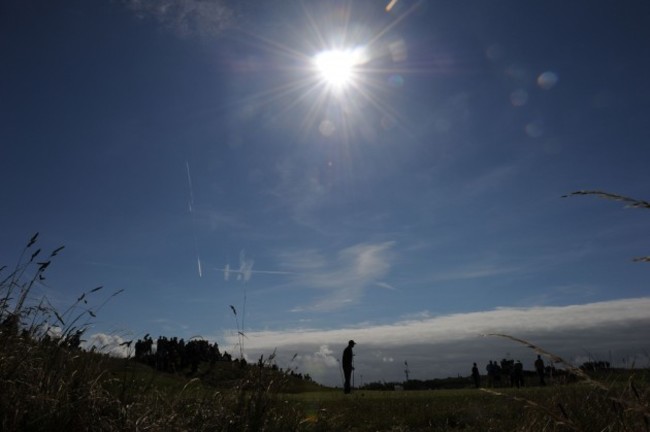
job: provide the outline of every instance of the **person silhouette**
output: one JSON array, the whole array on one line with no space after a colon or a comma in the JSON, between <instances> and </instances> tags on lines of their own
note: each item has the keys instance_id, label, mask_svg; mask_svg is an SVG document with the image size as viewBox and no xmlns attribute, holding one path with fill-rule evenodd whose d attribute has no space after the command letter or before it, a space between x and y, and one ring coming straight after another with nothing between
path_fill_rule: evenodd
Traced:
<instances>
[{"instance_id":1,"label":"person silhouette","mask_svg":"<svg viewBox=\"0 0 650 432\"><path fill-rule=\"evenodd\" d=\"M353 340L350 340L347 347L344 349L342 359L342 367L343 369L345 382L344 383L344 393L348 395L351 391L351 383L350 381L352 373L354 369L353 363L353 359L354 355L352 349L356 345Z\"/></svg>"},{"instance_id":2,"label":"person silhouette","mask_svg":"<svg viewBox=\"0 0 650 432\"><path fill-rule=\"evenodd\" d=\"M539 382L541 386L545 386L546 385L545 380L545 365L543 360L540 355L538 355L534 365L539 378Z\"/></svg>"},{"instance_id":3,"label":"person silhouette","mask_svg":"<svg viewBox=\"0 0 650 432\"><path fill-rule=\"evenodd\" d=\"M480 375L479 370L476 363L473 363L472 372L472 377L476 388L479 388L480 386Z\"/></svg>"},{"instance_id":4,"label":"person silhouette","mask_svg":"<svg viewBox=\"0 0 650 432\"><path fill-rule=\"evenodd\" d=\"M524 385L523 366L520 360L517 360L514 365L513 369L514 381L514 385L518 388L523 387Z\"/></svg>"}]
</instances>

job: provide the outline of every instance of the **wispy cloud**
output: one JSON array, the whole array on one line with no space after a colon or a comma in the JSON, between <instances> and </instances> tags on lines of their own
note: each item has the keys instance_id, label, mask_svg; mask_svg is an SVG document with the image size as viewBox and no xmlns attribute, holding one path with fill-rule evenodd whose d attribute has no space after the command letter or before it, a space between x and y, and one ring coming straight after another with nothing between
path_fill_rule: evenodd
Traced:
<instances>
[{"instance_id":1,"label":"wispy cloud","mask_svg":"<svg viewBox=\"0 0 650 432\"><path fill-rule=\"evenodd\" d=\"M286 159L276 165L275 171L278 176L278 184L268 192L273 196L287 206L294 221L304 226L308 226L318 230L318 209L328 201L334 198L331 193L331 186L323 182L321 174L317 166L307 170L297 161Z\"/></svg>"},{"instance_id":2,"label":"wispy cloud","mask_svg":"<svg viewBox=\"0 0 650 432\"><path fill-rule=\"evenodd\" d=\"M457 268L438 273L435 274L432 279L437 281L474 279L497 276L507 274L516 273L521 271L521 267L500 263L468 263L458 266Z\"/></svg>"},{"instance_id":3,"label":"wispy cloud","mask_svg":"<svg viewBox=\"0 0 650 432\"><path fill-rule=\"evenodd\" d=\"M219 271L223 271L224 275L224 280L228 281L230 277L230 274L237 274L240 278L247 274L249 275L249 279L254 274L279 275L290 275L297 274L294 272L283 271L269 270L255 270L249 269L245 271L239 270L234 270L227 264L223 269L219 268L215 269Z\"/></svg>"},{"instance_id":4,"label":"wispy cloud","mask_svg":"<svg viewBox=\"0 0 650 432\"><path fill-rule=\"evenodd\" d=\"M522 256L516 257L493 253L463 256L461 261L445 263L444 269L434 271L427 280L434 281L464 280L485 278L499 276L535 273L582 259L591 252L581 249L568 249L559 251L554 250L550 252L534 253L527 257ZM530 253L526 249L524 253Z\"/></svg>"},{"instance_id":5,"label":"wispy cloud","mask_svg":"<svg viewBox=\"0 0 650 432\"><path fill-rule=\"evenodd\" d=\"M234 24L235 15L233 10L225 0L125 0L125 4L141 18L151 17L157 20L160 24L173 31L178 35L182 37L199 35L204 36L217 35Z\"/></svg>"},{"instance_id":6,"label":"wispy cloud","mask_svg":"<svg viewBox=\"0 0 650 432\"><path fill-rule=\"evenodd\" d=\"M225 282L226 281L230 280L231 275L235 275L237 281L248 282L254 274L271 275L296 275L297 273L292 271L276 270L253 270L254 260L246 257L245 251L243 249L240 253L239 262L239 268L235 269L230 266L230 264L226 264L223 268L213 267L216 271L223 272Z\"/></svg>"},{"instance_id":7,"label":"wispy cloud","mask_svg":"<svg viewBox=\"0 0 650 432\"><path fill-rule=\"evenodd\" d=\"M246 258L245 252L243 249L240 253L240 266L237 272L237 279L244 282L248 282L252 275L252 271L254 263L254 260Z\"/></svg>"},{"instance_id":8,"label":"wispy cloud","mask_svg":"<svg viewBox=\"0 0 650 432\"><path fill-rule=\"evenodd\" d=\"M390 284L389 284L385 282L376 282L376 284L375 285L380 287L383 288L390 290L395 290L396 288Z\"/></svg>"},{"instance_id":9,"label":"wispy cloud","mask_svg":"<svg viewBox=\"0 0 650 432\"><path fill-rule=\"evenodd\" d=\"M223 271L225 281L229 280L231 275L235 275L237 281L248 282L251 278L254 273L277 273L272 271L253 271L254 260L246 257L246 254L244 250L241 250L239 257L239 268L235 269L231 268L230 264L226 264L223 269L217 268L215 269L219 271Z\"/></svg>"},{"instance_id":10,"label":"wispy cloud","mask_svg":"<svg viewBox=\"0 0 650 432\"><path fill-rule=\"evenodd\" d=\"M559 307L503 308L481 312L454 314L432 317L423 314L421 319L413 319L386 325L341 328L333 330L295 329L284 331L247 331L247 351L251 358L277 350L278 362L288 362L295 352L299 354L303 371L328 384L336 384L339 379L339 372L332 362L323 360L323 353L335 350L334 356L337 360L348 339L357 341L357 371L364 374L367 380L401 380L404 376L398 367L386 367L385 359L392 358L398 366L406 359L414 373L413 378L427 378L469 373L472 361L484 365L487 360L513 356L531 364L535 354L526 348L498 338L482 336L491 333L504 333L524 338L568 359L578 359L586 353L595 356L615 356L610 360L620 363L622 359L636 357L637 364L643 361L642 355L649 349L646 335L650 329L650 297L639 298Z\"/></svg>"},{"instance_id":11,"label":"wispy cloud","mask_svg":"<svg viewBox=\"0 0 650 432\"><path fill-rule=\"evenodd\" d=\"M318 298L310 304L298 306L294 310L330 311L354 304L359 301L368 287L377 285L387 288L393 288L382 280L389 272L392 265L393 256L392 249L394 242L384 242L382 243L361 243L343 249L337 252L334 257L329 257L318 251L312 250L306 250L285 251L278 256L280 260L282 267L295 272L291 277L291 285L324 291L325 295Z\"/></svg>"}]
</instances>

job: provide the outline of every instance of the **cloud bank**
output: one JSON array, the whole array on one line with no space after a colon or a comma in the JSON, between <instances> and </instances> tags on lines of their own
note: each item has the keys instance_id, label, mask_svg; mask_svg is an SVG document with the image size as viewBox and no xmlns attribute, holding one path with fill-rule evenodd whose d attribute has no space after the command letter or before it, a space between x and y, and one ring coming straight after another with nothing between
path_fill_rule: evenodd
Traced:
<instances>
[{"instance_id":1,"label":"cloud bank","mask_svg":"<svg viewBox=\"0 0 650 432\"><path fill-rule=\"evenodd\" d=\"M319 382L330 385L340 385L339 357L348 340L353 339L357 342L355 362L358 374L362 375L365 382L403 380L403 362L408 361L411 378L422 379L469 374L472 362L478 362L483 368L488 361L506 358L519 358L530 370L536 353L507 339L487 335L491 333L506 334L525 339L570 361L579 362L591 357L610 361L614 364L648 366L650 343L646 337L650 330L650 298L637 298L570 306L521 308L503 308L480 312L454 314L401 321L389 325L363 326L329 330L295 329L284 331L247 332L246 354L251 361L277 350L278 366L296 368L303 373L308 373ZM237 344L231 336L225 336L226 346Z\"/></svg>"},{"instance_id":2,"label":"cloud bank","mask_svg":"<svg viewBox=\"0 0 650 432\"><path fill-rule=\"evenodd\" d=\"M250 331L246 333L246 356L249 361L256 361L262 354L266 358L275 351L278 366L285 369L289 368L310 376L324 385L341 386L340 356L349 339L354 339L357 343L355 350L356 383L404 380L404 361L408 362L410 379L442 378L452 376L468 376L473 362L477 362L483 370L489 360L508 358L522 360L526 369L532 369L536 355L531 349L510 340L488 335L492 333L506 334L529 341L577 365L591 359L606 360L617 366L632 367L650 367L650 342L647 337L650 332L650 297L637 298L568 306L521 308L501 308L488 311L432 316L422 313L415 318L384 325L367 325L327 330L294 328L281 331ZM103 334L93 334L83 346L87 349L94 345L99 351L123 358L129 353L122 337ZM239 344L235 335L225 334L214 339L224 351Z\"/></svg>"}]
</instances>

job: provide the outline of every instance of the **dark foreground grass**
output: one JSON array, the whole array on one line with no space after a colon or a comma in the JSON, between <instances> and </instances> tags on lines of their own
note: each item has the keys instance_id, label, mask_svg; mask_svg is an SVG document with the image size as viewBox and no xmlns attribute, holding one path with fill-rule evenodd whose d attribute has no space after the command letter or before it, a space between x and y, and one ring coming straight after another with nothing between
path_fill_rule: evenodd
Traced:
<instances>
[{"instance_id":1,"label":"dark foreground grass","mask_svg":"<svg viewBox=\"0 0 650 432\"><path fill-rule=\"evenodd\" d=\"M504 403L499 398L474 390L441 390L439 391L410 391L396 392L362 391L348 395L338 394L305 394L296 396L294 400L307 415L306 420L314 424L314 430L385 431L446 431L515 430L518 407L514 404Z\"/></svg>"},{"instance_id":2,"label":"dark foreground grass","mask_svg":"<svg viewBox=\"0 0 650 432\"><path fill-rule=\"evenodd\" d=\"M223 391L206 386L198 379L144 371L132 361L112 359L98 354L69 349L57 343L35 341L23 335L9 334L3 331L0 335L0 430L5 431L159 431L296 431L301 418L290 405L277 402L276 382L252 368L240 379L236 387Z\"/></svg>"}]
</instances>

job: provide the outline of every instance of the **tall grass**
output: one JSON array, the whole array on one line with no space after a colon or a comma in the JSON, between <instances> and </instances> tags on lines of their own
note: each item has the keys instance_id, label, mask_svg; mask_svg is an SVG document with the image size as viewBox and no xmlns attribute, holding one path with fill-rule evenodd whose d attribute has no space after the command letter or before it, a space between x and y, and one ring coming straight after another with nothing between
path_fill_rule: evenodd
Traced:
<instances>
[{"instance_id":1,"label":"tall grass","mask_svg":"<svg viewBox=\"0 0 650 432\"><path fill-rule=\"evenodd\" d=\"M558 387L536 399L534 393L508 393L487 389L481 389L485 392L508 399L520 405L527 412L524 430L567 431L627 431L631 432L650 431L650 392L648 388L648 374L646 370L638 377L631 373L626 381L621 381L622 372L612 373L609 381L594 378L586 371L526 340L503 334L490 334L490 336L502 337L524 345L553 362L562 366L581 381L579 385Z\"/></svg>"},{"instance_id":2,"label":"tall grass","mask_svg":"<svg viewBox=\"0 0 650 432\"><path fill-rule=\"evenodd\" d=\"M82 336L105 301L96 308L89 306L89 297L100 290L100 286L83 294L61 314L45 298L34 300L30 295L37 283L41 283L52 260L63 248L57 248L44 261L36 261L42 250L36 248L38 235L34 235L21 253L13 271L2 266L0 285L0 425L1 431L121 431L125 430L212 431L297 431L302 418L295 408L276 400L283 383L283 375L264 367L272 358L260 362L260 367L248 367L233 390L218 391L197 379L172 381L170 385L160 386L155 372L128 359L116 359L99 353L83 351L79 348Z\"/></svg>"},{"instance_id":3,"label":"tall grass","mask_svg":"<svg viewBox=\"0 0 650 432\"><path fill-rule=\"evenodd\" d=\"M2 271L7 273L0 282L0 344L2 348L0 355L0 410L2 430L55 430L67 428L82 430L94 424L92 420L113 409L109 396L101 386L103 374L103 357L82 352L78 348L88 322L86 318L94 316L94 312L87 306L87 293L82 294L74 304L60 314L45 297L34 301L30 296L35 286L46 279L46 271L63 247L56 248L43 261L36 261L42 250L36 248L38 233L29 240L12 271L3 266ZM90 291L96 292L99 288Z\"/></svg>"}]
</instances>

